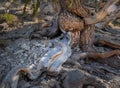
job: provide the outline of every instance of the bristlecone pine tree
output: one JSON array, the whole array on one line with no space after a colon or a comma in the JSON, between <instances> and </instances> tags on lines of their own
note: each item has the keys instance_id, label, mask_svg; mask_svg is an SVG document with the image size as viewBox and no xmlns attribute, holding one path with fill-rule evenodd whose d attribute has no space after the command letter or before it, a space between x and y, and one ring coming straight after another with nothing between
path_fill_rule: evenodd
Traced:
<instances>
[{"instance_id":1,"label":"bristlecone pine tree","mask_svg":"<svg viewBox=\"0 0 120 88\"><path fill-rule=\"evenodd\" d=\"M94 45L94 25L98 22L99 22L104 19L107 15L116 10L115 4L118 2L120 2L119 0L109 0L104 6L101 10L101 11L97 13L93 13L93 12L89 7L84 5L83 1L86 1L84 0L59 0L60 2L61 7L61 11L58 16L58 24L60 29L64 32L71 32L71 37L72 41L71 43L71 47L75 47L76 44L78 44L81 48L83 52L86 52L83 54L79 53L76 57L87 57L95 59L97 58L102 59L110 57L114 55L120 55L120 45L115 44L115 43L104 40L101 40L99 41L109 46L118 48L118 50L114 50L109 52L101 53L99 53L95 52ZM5 77L5 80L3 80L2 87L0 87L1 88L17 88L17 84L20 76L20 72L25 73L27 77L31 79L34 81L38 77L40 76L41 72L40 73L41 68L42 67L38 65L37 71L36 69L34 69L35 71L34 72L27 66L23 66L15 68ZM52 63L50 62L50 67L47 69L51 69L51 67L54 61L56 61L57 58L60 57L61 54L65 54L61 57L63 58L66 54L67 53L60 52L53 56L49 55L53 58L51 60L50 56L49 58L51 62L53 59L53 62ZM67 50L66 48L66 52L70 52ZM73 60L77 60L76 58ZM97 77L95 76L95 78L99 78ZM46 81L45 86L47 82L48 81ZM44 25L43 25L44 27L46 26ZM53 32L55 31L53 30L52 30ZM57 23L56 20L55 22ZM44 59L45 60L46 56ZM44 62L43 64L45 64ZM33 74L31 73L33 72ZM35 76L34 74L35 72ZM60 79L59 81L61 81ZM33 82L32 84L34 84ZM41 66L41 63L40 64ZM96 85L96 82L95 83ZM30 85L31 87L31 84Z\"/></svg>"},{"instance_id":2,"label":"bristlecone pine tree","mask_svg":"<svg viewBox=\"0 0 120 88\"><path fill-rule=\"evenodd\" d=\"M84 5L84 3L82 3L86 0L60 0L61 11L59 15L58 24L59 22L59 27L62 31L67 32L71 32L72 34L72 45L74 48L74 44L79 44L81 48L84 51L82 52L87 52L87 57L94 58L94 59L99 58L100 58L102 59L107 58L114 55L118 55L120 54L120 50L114 50L109 52L103 53L96 53L94 47L93 48L94 44L94 29L95 29L94 27L95 23L99 22L104 19L107 15L112 13L112 12L116 10L115 4L119 2L119 0L110 0L107 2L106 3L102 9L97 13L93 13L93 12L90 8L90 7ZM109 45L108 43L107 45Z\"/></svg>"}]
</instances>

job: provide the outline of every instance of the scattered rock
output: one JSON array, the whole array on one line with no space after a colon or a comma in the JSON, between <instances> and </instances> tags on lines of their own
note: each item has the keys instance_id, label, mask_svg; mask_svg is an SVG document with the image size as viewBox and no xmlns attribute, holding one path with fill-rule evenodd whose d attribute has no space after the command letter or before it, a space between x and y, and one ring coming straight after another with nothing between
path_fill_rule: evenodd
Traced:
<instances>
[{"instance_id":1,"label":"scattered rock","mask_svg":"<svg viewBox=\"0 0 120 88\"><path fill-rule=\"evenodd\" d=\"M22 49L26 50L30 50L30 47L28 46L24 43L21 47Z\"/></svg>"},{"instance_id":2,"label":"scattered rock","mask_svg":"<svg viewBox=\"0 0 120 88\"><path fill-rule=\"evenodd\" d=\"M53 20L53 16L46 16L45 19L47 21L52 21Z\"/></svg>"},{"instance_id":3,"label":"scattered rock","mask_svg":"<svg viewBox=\"0 0 120 88\"><path fill-rule=\"evenodd\" d=\"M1 24L0 25L0 31L1 31L8 28L8 24L7 23L3 23Z\"/></svg>"},{"instance_id":4,"label":"scattered rock","mask_svg":"<svg viewBox=\"0 0 120 88\"><path fill-rule=\"evenodd\" d=\"M87 88L96 88L93 86L87 86Z\"/></svg>"},{"instance_id":5,"label":"scattered rock","mask_svg":"<svg viewBox=\"0 0 120 88\"><path fill-rule=\"evenodd\" d=\"M67 72L66 76L63 82L63 84L64 88L82 88L84 80L84 74L78 70L74 70Z\"/></svg>"}]
</instances>

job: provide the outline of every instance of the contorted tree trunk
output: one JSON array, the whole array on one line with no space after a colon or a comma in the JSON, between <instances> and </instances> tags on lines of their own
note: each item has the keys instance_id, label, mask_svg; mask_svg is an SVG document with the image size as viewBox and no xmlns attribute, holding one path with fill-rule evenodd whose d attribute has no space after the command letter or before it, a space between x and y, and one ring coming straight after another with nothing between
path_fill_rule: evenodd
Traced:
<instances>
[{"instance_id":1,"label":"contorted tree trunk","mask_svg":"<svg viewBox=\"0 0 120 88\"><path fill-rule=\"evenodd\" d=\"M75 43L79 43L80 46L84 52L87 52L86 56L88 56L92 58L106 58L111 56L120 54L120 52L119 50L115 50L107 53L95 53L95 51L93 47L94 39L94 24L98 22L99 22L106 17L106 15L110 14L115 11L116 7L115 4L120 0L109 0L106 4L102 9L101 11L97 13L93 12L93 10L89 7L85 6L83 3L84 0L60 0L61 10L60 14L59 15L59 28L64 32L71 32L72 46L73 46L73 48Z\"/></svg>"},{"instance_id":2,"label":"contorted tree trunk","mask_svg":"<svg viewBox=\"0 0 120 88\"><path fill-rule=\"evenodd\" d=\"M77 36L79 36L80 45L83 50L86 51L91 51L90 48L92 48L94 36L94 28L93 24L89 25L86 25L84 22L84 18L91 16L90 10L85 7L82 3L81 0L76 0L72 2L70 1L72 0L60 0L62 10L59 18L59 22L60 28L62 25L62 30L68 31L72 31L71 30L76 32L80 32L79 34L81 33L81 35L75 35ZM76 20L74 19L80 19L81 21L75 24ZM76 18L71 17L70 19L70 16L68 14L76 15L74 17ZM66 11L68 13L67 16L62 14L65 14ZM78 40L74 39L72 41L74 42ZM70 37L74 38L76 37L72 36ZM72 22L71 23L71 24L68 23ZM74 36L75 34L75 33L73 34ZM68 19L70 20L67 20Z\"/></svg>"}]
</instances>

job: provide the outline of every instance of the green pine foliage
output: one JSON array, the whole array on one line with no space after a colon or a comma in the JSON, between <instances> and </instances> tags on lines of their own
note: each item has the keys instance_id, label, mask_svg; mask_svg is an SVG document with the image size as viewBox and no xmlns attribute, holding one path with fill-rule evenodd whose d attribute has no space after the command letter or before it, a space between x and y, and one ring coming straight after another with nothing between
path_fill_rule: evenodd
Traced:
<instances>
[{"instance_id":1,"label":"green pine foliage","mask_svg":"<svg viewBox=\"0 0 120 88\"><path fill-rule=\"evenodd\" d=\"M18 21L18 20L17 16L16 16L12 14L4 13L6 14L0 14L0 21L3 22L5 21L6 22L9 24L11 24L17 21Z\"/></svg>"}]
</instances>

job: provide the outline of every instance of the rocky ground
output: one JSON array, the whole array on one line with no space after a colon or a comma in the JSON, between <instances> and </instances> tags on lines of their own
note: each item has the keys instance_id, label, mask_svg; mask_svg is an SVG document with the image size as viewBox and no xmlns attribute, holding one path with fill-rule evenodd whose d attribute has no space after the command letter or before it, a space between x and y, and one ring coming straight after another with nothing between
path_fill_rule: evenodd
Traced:
<instances>
[{"instance_id":1,"label":"rocky ground","mask_svg":"<svg viewBox=\"0 0 120 88\"><path fill-rule=\"evenodd\" d=\"M34 80L29 80L29 79L25 77L21 77L18 84L18 88L116 88L120 88L120 56L113 56L115 57L108 58L104 60L92 60L87 58L78 60L79 64L77 67L75 64L67 63L63 64L63 68L64 66L67 70L65 72L61 72L61 73L57 75L48 73L49 72L43 72L38 79ZM51 46L50 39L49 39L45 37L40 37L36 39L36 38L31 39L30 37L33 32L40 27L40 23L37 23L33 21L26 21L28 22L24 22L24 24L21 23L20 25L22 24L22 26L15 26L9 27L5 30L3 29L1 29L0 34L0 74L1 72L0 79L0 84L10 70L19 65L26 65L33 66L33 67L38 64L38 62L44 54L48 51ZM96 50L103 52L113 50L110 48L105 46L97 45L96 46ZM102 32L106 32L106 30L101 30L103 31L96 31L96 35L95 38L97 38L96 36L100 36L105 37L104 36ZM76 47L78 48L74 48L73 51L71 58L77 53L80 52L80 48ZM116 36L114 40L117 40L115 41L120 42L120 35L119 33L120 31L118 31L118 36ZM45 19L50 20L51 20L52 17L47 15ZM111 35L109 31L107 31L107 33L109 36ZM45 10L45 14L47 11L48 10ZM50 8L49 4L48 7L49 8ZM54 10L49 10L52 11Z\"/></svg>"}]
</instances>

